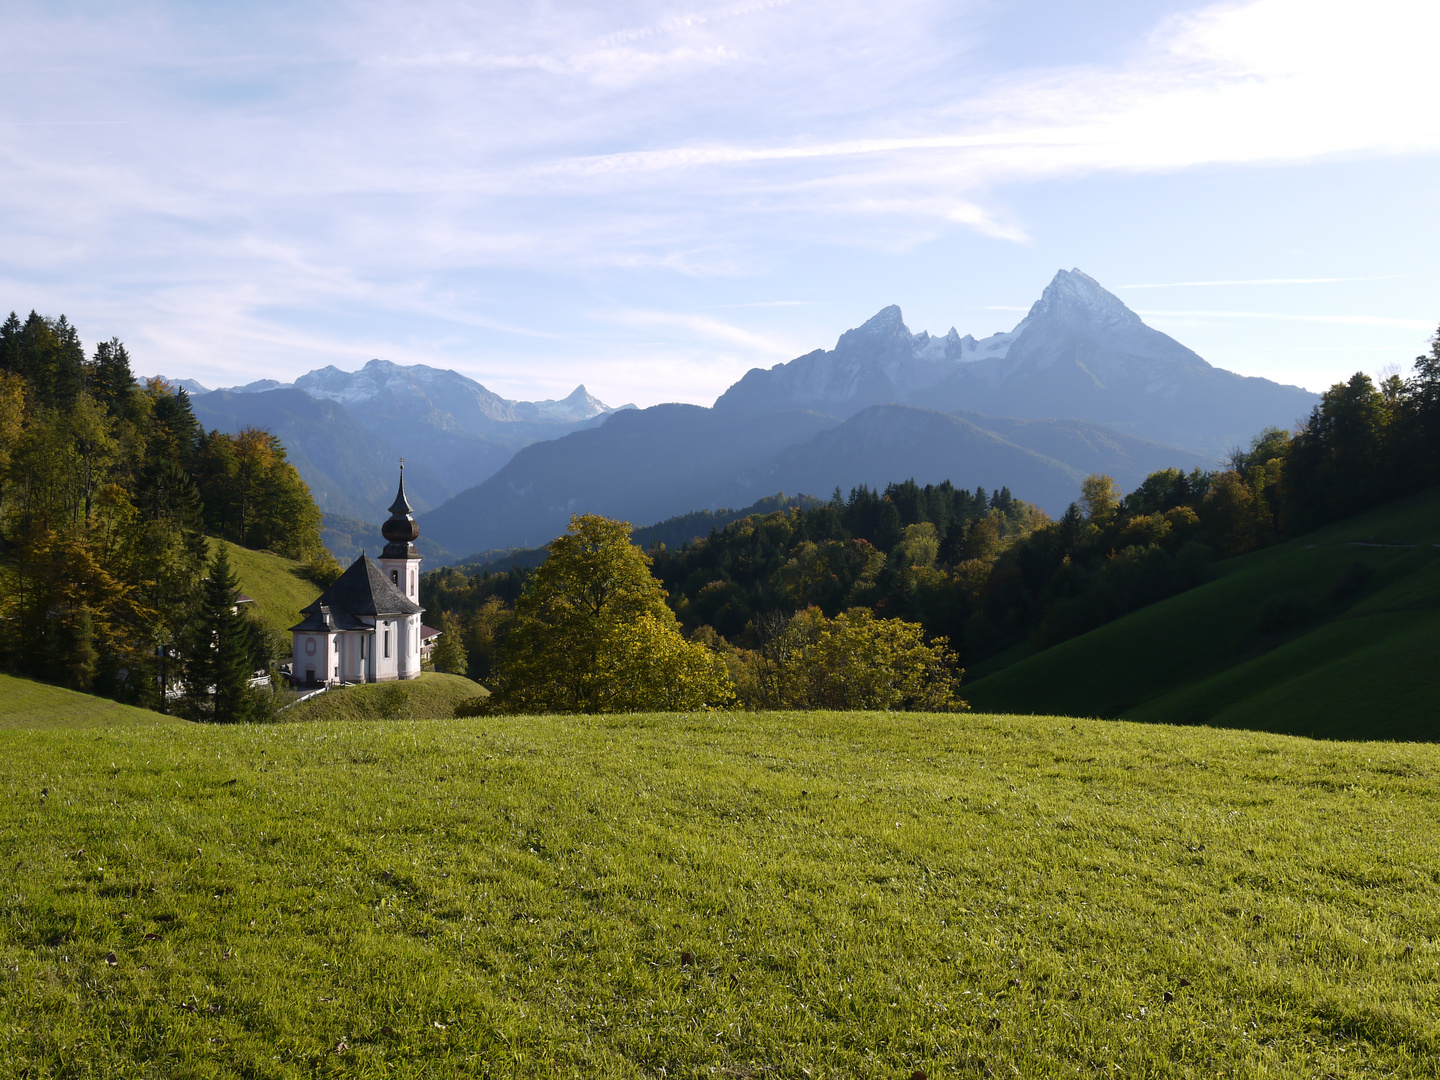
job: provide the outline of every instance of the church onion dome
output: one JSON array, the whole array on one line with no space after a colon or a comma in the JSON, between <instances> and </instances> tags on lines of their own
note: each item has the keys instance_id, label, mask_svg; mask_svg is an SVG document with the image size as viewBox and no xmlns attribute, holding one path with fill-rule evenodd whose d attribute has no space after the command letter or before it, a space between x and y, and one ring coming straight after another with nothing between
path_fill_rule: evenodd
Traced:
<instances>
[{"instance_id":1,"label":"church onion dome","mask_svg":"<svg viewBox=\"0 0 1440 1080\"><path fill-rule=\"evenodd\" d=\"M405 495L402 460L399 486L395 500L389 509L391 516L383 525L381 530L387 544L382 553L382 558L418 558L418 552L413 543L419 536L419 528L412 515L412 509Z\"/></svg>"}]
</instances>

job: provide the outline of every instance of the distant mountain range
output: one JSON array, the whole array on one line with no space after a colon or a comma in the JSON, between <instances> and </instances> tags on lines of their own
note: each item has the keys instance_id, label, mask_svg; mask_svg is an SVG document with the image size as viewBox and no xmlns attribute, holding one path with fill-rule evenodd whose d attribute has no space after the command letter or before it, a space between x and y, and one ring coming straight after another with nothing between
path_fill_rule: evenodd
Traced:
<instances>
[{"instance_id":1,"label":"distant mountain range","mask_svg":"<svg viewBox=\"0 0 1440 1080\"><path fill-rule=\"evenodd\" d=\"M172 380L188 390L197 418L208 427L234 432L245 426L259 427L279 435L325 514L364 520L376 519L392 497L398 458L407 458L407 490L417 510L429 509L488 478L524 446L598 423L616 410L590 395L582 384L567 399L530 402L507 400L459 373L421 365L403 366L374 359L357 372L344 372L332 366L310 372L287 385L270 379L213 392L191 380Z\"/></svg>"},{"instance_id":2,"label":"distant mountain range","mask_svg":"<svg viewBox=\"0 0 1440 1080\"><path fill-rule=\"evenodd\" d=\"M1060 270L1015 329L984 338L911 332L893 305L839 338L835 347L746 374L709 408L674 404L613 410L580 388L561 401L509 402L456 372L373 360L357 373L321 368L286 386L269 380L213 393L187 382L200 422L228 430L251 424L279 434L325 512L358 536L357 524L378 519L392 492L395 459L407 459L407 489L421 514L422 540L438 558L542 543L565 529L570 513L591 510L645 525L694 511L747 504L777 492L826 496L834 489L904 480L1009 489L1057 515L1076 495L1085 474L1105 471L1128 489L1159 467L1207 468L1268 425L1289 427L1319 400L1306 390L1215 368L1177 341L1153 329L1086 274Z\"/></svg>"}]
</instances>

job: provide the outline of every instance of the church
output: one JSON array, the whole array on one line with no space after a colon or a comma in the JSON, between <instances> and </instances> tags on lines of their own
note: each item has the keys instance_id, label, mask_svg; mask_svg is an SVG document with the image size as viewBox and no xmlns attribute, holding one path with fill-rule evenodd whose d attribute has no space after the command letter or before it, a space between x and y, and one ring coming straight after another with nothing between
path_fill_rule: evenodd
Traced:
<instances>
[{"instance_id":1,"label":"church","mask_svg":"<svg viewBox=\"0 0 1440 1080\"><path fill-rule=\"evenodd\" d=\"M303 620L291 628L293 647L291 674L295 682L309 686L416 679L420 676L426 636L436 633L422 625L418 600L420 556L414 544L420 533L404 491L403 460L398 493L381 531L386 542L378 564L364 553L320 596L301 611Z\"/></svg>"}]
</instances>

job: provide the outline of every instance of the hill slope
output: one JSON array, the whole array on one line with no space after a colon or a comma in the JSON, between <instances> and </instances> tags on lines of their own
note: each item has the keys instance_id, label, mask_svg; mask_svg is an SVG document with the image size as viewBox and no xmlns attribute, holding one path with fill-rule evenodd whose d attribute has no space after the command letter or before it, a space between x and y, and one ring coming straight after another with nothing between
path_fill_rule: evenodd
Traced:
<instances>
[{"instance_id":1,"label":"hill slope","mask_svg":"<svg viewBox=\"0 0 1440 1080\"><path fill-rule=\"evenodd\" d=\"M1129 718L1148 721L1240 727L1334 738L1440 739L1440 569L1440 490L1433 490L1291 541L1219 564L1216 580L1017 662L966 686L965 695L976 708L1010 711Z\"/></svg>"},{"instance_id":2,"label":"hill slope","mask_svg":"<svg viewBox=\"0 0 1440 1080\"><path fill-rule=\"evenodd\" d=\"M174 717L64 688L0 673L0 728L62 729L100 727L115 725L170 725L184 723Z\"/></svg>"},{"instance_id":3,"label":"hill slope","mask_svg":"<svg viewBox=\"0 0 1440 1080\"><path fill-rule=\"evenodd\" d=\"M305 575L303 564L268 551L254 551L226 541L210 538L212 558L215 544L225 544L242 593L254 599L255 603L249 606L251 612L267 629L283 634L300 620L300 610L314 600L323 590Z\"/></svg>"}]
</instances>

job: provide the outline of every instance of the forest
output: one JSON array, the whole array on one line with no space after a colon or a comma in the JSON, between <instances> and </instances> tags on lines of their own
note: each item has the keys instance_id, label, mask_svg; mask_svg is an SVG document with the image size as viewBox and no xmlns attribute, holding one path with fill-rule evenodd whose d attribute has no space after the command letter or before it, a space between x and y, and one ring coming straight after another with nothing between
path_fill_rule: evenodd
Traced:
<instances>
[{"instance_id":1,"label":"forest","mask_svg":"<svg viewBox=\"0 0 1440 1080\"><path fill-rule=\"evenodd\" d=\"M262 431L205 432L193 414L186 392L155 378L137 383L125 344L114 338L97 344L88 357L74 324L32 312L23 322L13 311L0 329L0 668L164 711L171 705L160 688L177 685L186 664L205 666L214 635L233 605L223 587L228 568L213 561L207 535L305 560L319 582L339 572L320 541L320 513L277 438ZM244 639L244 674L268 667L289 644L270 640L255 627L226 627ZM203 712L215 704L189 700L190 711Z\"/></svg>"},{"instance_id":2,"label":"forest","mask_svg":"<svg viewBox=\"0 0 1440 1080\"><path fill-rule=\"evenodd\" d=\"M1377 380L1361 372L1331 387L1297 430L1267 429L1233 452L1220 470L1156 471L1133 491L1123 492L1106 476L1087 477L1078 500L1056 521L1003 489L990 493L902 481L877 491L865 487L734 521L676 547L653 542L647 553L682 632L725 656L744 698L745 679L806 612L828 621L856 610L922 627L926 642L940 642L961 665L975 665L1023 644L1033 650L1057 643L1210 579L1212 562L1263 547L1440 482L1440 338L1439 333L1408 379L1392 374ZM442 664L481 680L489 679L532 570L513 566L497 574L481 568L445 568L424 574L421 595L431 620L450 631Z\"/></svg>"}]
</instances>

